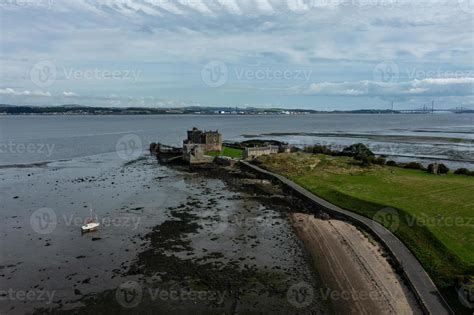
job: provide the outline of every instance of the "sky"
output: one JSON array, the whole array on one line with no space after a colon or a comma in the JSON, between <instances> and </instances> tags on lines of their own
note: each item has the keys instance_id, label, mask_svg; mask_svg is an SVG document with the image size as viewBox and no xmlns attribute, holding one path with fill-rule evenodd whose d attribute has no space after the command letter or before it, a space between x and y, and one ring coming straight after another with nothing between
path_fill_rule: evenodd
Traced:
<instances>
[{"instance_id":1,"label":"sky","mask_svg":"<svg viewBox=\"0 0 474 315\"><path fill-rule=\"evenodd\" d=\"M419 108L434 101L435 108L474 107L474 0L192 0L0 0L0 103L19 105L51 105L74 104L93 106L170 107L193 106L269 107L302 108L321 110L390 109L392 102L395 109Z\"/></svg>"}]
</instances>

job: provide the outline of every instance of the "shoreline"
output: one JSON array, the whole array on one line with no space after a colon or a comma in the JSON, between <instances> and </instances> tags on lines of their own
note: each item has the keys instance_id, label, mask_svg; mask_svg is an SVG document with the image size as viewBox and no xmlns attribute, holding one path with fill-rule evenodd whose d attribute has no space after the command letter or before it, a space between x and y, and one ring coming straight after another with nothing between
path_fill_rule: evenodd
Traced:
<instances>
[{"instance_id":1,"label":"shoreline","mask_svg":"<svg viewBox=\"0 0 474 315\"><path fill-rule=\"evenodd\" d=\"M307 261L324 284L324 288L313 287L314 284L304 284L309 287L312 294L327 299L331 309L337 313L422 314L422 309L410 286L404 279L396 265L380 243L352 223L329 216L324 212L319 211L316 215L305 201L288 193L282 186L266 180L257 179L241 169L237 171L220 167L210 167L218 172L218 176L228 183L233 182L232 187L242 185L245 189L254 191L259 195L266 195L269 201L275 198L283 198L288 208L287 219L307 252ZM205 176L209 176L206 167L196 167L204 170ZM345 268L334 268L335 264ZM332 254L326 255L329 250ZM227 180L225 176L231 176Z\"/></svg>"},{"instance_id":2,"label":"shoreline","mask_svg":"<svg viewBox=\"0 0 474 315\"><path fill-rule=\"evenodd\" d=\"M54 284L42 279L41 288L48 290L62 290L56 284L75 286L63 293L73 294L73 299L54 300L59 304L35 310L37 313L91 310L121 313L128 310L117 299L117 284L132 281L139 283L144 294L149 292L132 311L166 311L186 308L213 313L231 312L236 313L255 312L259 310L310 313L326 313L336 309L333 301L324 294L329 290L333 292L342 290L329 287L323 277L324 270L314 268L314 251L298 238L288 216L297 213L311 212L301 200L290 196L268 181L259 179L253 174L237 169L218 167L205 168L181 166L158 167L155 157L149 156L131 164L125 163L103 178L93 178L75 170L73 174L85 179L71 179L70 186L64 186L64 194L70 189L103 187L109 192L109 183L114 187L123 175L137 180L146 174L149 180L138 185L133 196L125 199L128 211L140 216L144 213L162 218L145 229L143 225L126 239L131 248L120 247L112 257L122 257L119 267L112 264L103 266L111 276L110 280L105 277L100 290L89 288L99 280L91 269L91 284L81 284L88 279L80 270L78 276L66 272L67 278L56 277ZM212 300L194 302L190 301L150 300L150 294L157 289L167 292L184 292L189 289L224 295L223 303ZM92 242L88 237L83 240L83 250L90 249L95 252L98 246L114 247L114 229L105 228L94 235L102 238ZM293 285L310 284L314 294L309 305L295 303L296 298L291 296ZM54 234L48 240L52 246L41 247L45 251L76 242L70 226L70 239L62 243ZM123 212L120 198L112 208L105 200L102 209L111 218ZM93 255L79 256L86 251L71 250L72 259L76 258L78 263L97 260ZM342 253L349 247L336 239L330 242L334 248L339 248ZM154 199L159 191L168 193L167 200ZM362 270L360 263L348 262L355 270ZM57 186L51 178L52 185L45 193L56 191ZM350 306L353 302L336 300L336 304ZM54 174L53 169L43 168L41 174ZM341 221L340 231L346 231L349 226ZM24 270L17 270L16 277L23 277ZM127 185L125 176L123 182L124 196ZM370 245L370 240L360 239L363 244ZM13 313L21 311L21 305ZM380 252L379 259L385 260ZM369 281L370 277L358 282ZM73 170L77 165L71 162ZM69 174L69 167L63 170ZM223 230L220 223L226 223ZM397 276L391 273L393 281Z\"/></svg>"}]
</instances>

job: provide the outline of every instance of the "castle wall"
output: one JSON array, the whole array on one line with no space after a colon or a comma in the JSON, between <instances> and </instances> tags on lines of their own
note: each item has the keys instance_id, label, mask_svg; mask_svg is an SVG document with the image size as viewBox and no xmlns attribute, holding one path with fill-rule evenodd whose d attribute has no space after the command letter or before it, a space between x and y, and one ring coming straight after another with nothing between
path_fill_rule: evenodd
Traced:
<instances>
[{"instance_id":1,"label":"castle wall","mask_svg":"<svg viewBox=\"0 0 474 315\"><path fill-rule=\"evenodd\" d=\"M222 135L216 132L207 132L203 134L204 137L203 142L206 147L207 152L208 151L221 151L222 149Z\"/></svg>"},{"instance_id":2,"label":"castle wall","mask_svg":"<svg viewBox=\"0 0 474 315\"><path fill-rule=\"evenodd\" d=\"M263 147L245 148L244 153L243 155L244 159L252 159L257 157L263 155L275 154L279 152L279 147L270 145L270 146Z\"/></svg>"},{"instance_id":3,"label":"castle wall","mask_svg":"<svg viewBox=\"0 0 474 315\"><path fill-rule=\"evenodd\" d=\"M210 156L205 155L205 149L204 145L198 144L184 144L183 147L183 160L189 163L190 164L197 164L210 163L212 162L214 158Z\"/></svg>"}]
</instances>

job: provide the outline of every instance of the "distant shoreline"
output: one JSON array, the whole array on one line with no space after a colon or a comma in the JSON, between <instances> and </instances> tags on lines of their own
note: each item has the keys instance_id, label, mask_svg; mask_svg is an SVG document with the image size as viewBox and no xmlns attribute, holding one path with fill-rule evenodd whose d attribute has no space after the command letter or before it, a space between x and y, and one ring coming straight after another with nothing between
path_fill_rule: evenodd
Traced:
<instances>
[{"instance_id":1,"label":"distant shoreline","mask_svg":"<svg viewBox=\"0 0 474 315\"><path fill-rule=\"evenodd\" d=\"M461 111L438 110L434 112L425 110L398 110L376 109L339 110L327 111L323 111L307 109L264 108L257 108L249 107L245 108L231 107L201 107L163 108L133 107L118 108L116 107L92 107L76 105L50 106L19 106L2 104L0 107L0 116L3 115L225 115L229 116L262 115L280 115L284 116L316 114L417 114L429 114L454 113L459 114L474 113L474 110L468 109L464 109Z\"/></svg>"}]
</instances>

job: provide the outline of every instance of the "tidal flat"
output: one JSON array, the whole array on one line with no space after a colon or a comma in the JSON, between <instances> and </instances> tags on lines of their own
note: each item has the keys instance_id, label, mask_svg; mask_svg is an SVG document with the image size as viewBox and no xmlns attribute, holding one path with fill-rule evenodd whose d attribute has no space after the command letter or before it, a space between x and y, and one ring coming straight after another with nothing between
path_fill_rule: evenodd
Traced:
<instances>
[{"instance_id":1,"label":"tidal flat","mask_svg":"<svg viewBox=\"0 0 474 315\"><path fill-rule=\"evenodd\" d=\"M324 286L308 262L308 256L286 216L277 206L271 207L254 197L254 192L243 192L230 189L223 180L181 170L160 166L154 158L146 156L128 163L112 156L98 155L47 164L41 167L0 169L0 188L2 192L0 245L2 249L0 275L3 287L10 289L2 293L3 300L0 311L10 314L74 311L80 313L92 312L169 311L192 310L215 313L228 312L291 312L297 308L287 296L289 288L300 283L309 283L317 288ZM80 227L89 215L90 207L96 213L102 225L97 232L81 235ZM131 283L140 293L139 300L124 299L120 294ZM325 312L329 305L315 297L311 302L310 312ZM18 292L30 293L29 299ZM49 219L43 222L46 213Z\"/></svg>"},{"instance_id":2,"label":"tidal flat","mask_svg":"<svg viewBox=\"0 0 474 315\"><path fill-rule=\"evenodd\" d=\"M331 313L355 308L390 312L401 310L411 313L419 313L416 300L386 259L381 248L348 224L341 221L315 219L311 210L299 200L285 194L278 186L237 169L211 168L168 167L159 165L154 157L146 156L126 162L111 155L98 155L90 157L46 164L42 167L2 168L0 185L6 201L1 204L2 220L0 275L4 287L9 289L1 292L3 300L0 311L10 314L39 313L128 313L132 312L203 313ZM367 248L378 271L383 270L384 278L367 269L360 260L352 260L354 252ZM81 234L80 228L92 207L102 227L94 233ZM355 281L365 294L375 294L383 299L354 299L356 291L337 286L340 282ZM325 237L308 242L315 233L326 233ZM339 253L337 257L320 248L329 248ZM350 266L353 271L349 277L342 271ZM335 264L345 263L345 268L331 268ZM399 292L394 303L392 292ZM354 281L352 273L360 276ZM350 246L355 241L359 247Z\"/></svg>"}]
</instances>

